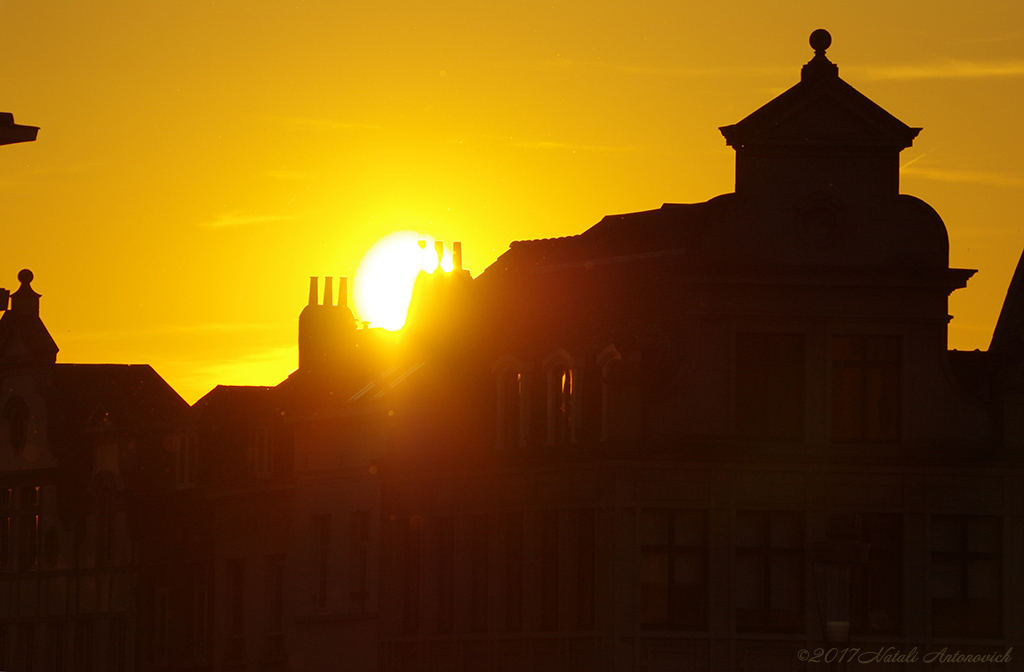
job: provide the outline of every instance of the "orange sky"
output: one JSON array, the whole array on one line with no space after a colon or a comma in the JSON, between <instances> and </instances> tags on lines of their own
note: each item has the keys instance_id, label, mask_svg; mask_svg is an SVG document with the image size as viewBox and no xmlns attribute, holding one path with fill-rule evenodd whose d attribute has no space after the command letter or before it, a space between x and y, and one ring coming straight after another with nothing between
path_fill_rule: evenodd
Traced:
<instances>
[{"instance_id":1,"label":"orange sky","mask_svg":"<svg viewBox=\"0 0 1024 672\"><path fill-rule=\"evenodd\" d=\"M353 275L362 255L381 237L404 228L464 243L466 267L478 274L515 239L577 234L608 214L704 200L732 189L733 153L718 133L797 81L800 66L812 56L806 37L817 27L830 29L841 76L909 125L925 127L912 149L904 151L903 190L932 203L950 230L952 264L981 270L952 300L951 347L985 348L1024 238L1018 215L1024 192L1024 133L1020 119L1024 94L1024 6L1019 2L721 3L560 1L495 3L473 1L309 0L48 1L36 3L0 1L0 110L13 112L17 123L41 126L38 142L0 148L1 284L14 289L19 268L33 269L46 323L61 349L58 361L150 363L190 402L217 384L276 384L294 368L296 323L311 275Z\"/></svg>"}]
</instances>

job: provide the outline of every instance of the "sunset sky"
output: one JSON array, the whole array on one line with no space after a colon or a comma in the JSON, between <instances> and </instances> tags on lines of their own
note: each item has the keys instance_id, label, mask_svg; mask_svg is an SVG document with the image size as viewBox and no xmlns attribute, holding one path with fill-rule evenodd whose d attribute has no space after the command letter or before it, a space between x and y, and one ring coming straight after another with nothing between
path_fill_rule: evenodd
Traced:
<instances>
[{"instance_id":1,"label":"sunset sky","mask_svg":"<svg viewBox=\"0 0 1024 672\"><path fill-rule=\"evenodd\" d=\"M0 148L1 285L15 290L18 269L33 269L44 320L61 349L58 362L151 363L190 403L217 384L276 384L296 366L296 326L310 276L352 276L375 240L404 229L464 244L466 267L478 274L515 240L578 234L607 214L657 208L664 202L698 202L732 190L734 156L717 129L736 122L799 80L800 66L812 57L807 35L821 26L834 35L829 57L840 66L840 76L906 123L925 129L903 156L902 190L934 205L950 231L952 265L981 270L951 301L950 347L985 349L1024 239L1024 2L683 2L546 0L517 2L364 0L181 0L158 2L132 0L1 0L0 5L0 111L13 112L17 123L41 126L37 142Z\"/></svg>"}]
</instances>

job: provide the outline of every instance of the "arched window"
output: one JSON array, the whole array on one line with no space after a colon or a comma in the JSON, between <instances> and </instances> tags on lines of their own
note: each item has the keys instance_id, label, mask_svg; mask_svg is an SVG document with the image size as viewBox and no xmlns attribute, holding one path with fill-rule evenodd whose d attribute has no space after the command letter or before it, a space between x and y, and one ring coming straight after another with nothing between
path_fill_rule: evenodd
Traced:
<instances>
[{"instance_id":1,"label":"arched window","mask_svg":"<svg viewBox=\"0 0 1024 672\"><path fill-rule=\"evenodd\" d=\"M496 431L496 447L501 448L516 448L526 445L526 426L527 410L525 390L525 381L522 363L510 356L499 361L495 367L497 384L496 395L497 402Z\"/></svg>"},{"instance_id":2,"label":"arched window","mask_svg":"<svg viewBox=\"0 0 1024 672\"><path fill-rule=\"evenodd\" d=\"M563 351L550 356L546 362L548 397L548 445L557 445L575 443L580 412L579 393L579 381L571 358Z\"/></svg>"}]
</instances>

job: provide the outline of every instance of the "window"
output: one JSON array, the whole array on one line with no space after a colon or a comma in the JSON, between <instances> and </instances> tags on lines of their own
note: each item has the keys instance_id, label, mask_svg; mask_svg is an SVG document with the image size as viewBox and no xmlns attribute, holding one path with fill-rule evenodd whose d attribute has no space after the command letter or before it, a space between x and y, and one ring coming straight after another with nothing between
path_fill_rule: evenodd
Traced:
<instances>
[{"instance_id":1,"label":"window","mask_svg":"<svg viewBox=\"0 0 1024 672\"><path fill-rule=\"evenodd\" d=\"M559 511L555 510L540 511L541 571L541 615L540 624L542 630L549 631L558 629L559 613Z\"/></svg>"},{"instance_id":2,"label":"window","mask_svg":"<svg viewBox=\"0 0 1024 672\"><path fill-rule=\"evenodd\" d=\"M245 557L226 560L226 580L227 626L227 657L232 660L244 659L245 655L246 567Z\"/></svg>"},{"instance_id":3,"label":"window","mask_svg":"<svg viewBox=\"0 0 1024 672\"><path fill-rule=\"evenodd\" d=\"M265 659L279 661L285 656L284 637L284 590L285 558L283 554L267 555L264 560L265 569L264 574L265 610L266 633L264 655Z\"/></svg>"},{"instance_id":4,"label":"window","mask_svg":"<svg viewBox=\"0 0 1024 672\"><path fill-rule=\"evenodd\" d=\"M175 481L177 485L182 486L195 485L198 466L198 458L197 439L193 436L176 436L174 440L175 450Z\"/></svg>"},{"instance_id":5,"label":"window","mask_svg":"<svg viewBox=\"0 0 1024 672\"><path fill-rule=\"evenodd\" d=\"M900 431L901 377L901 339L897 336L835 336L832 340L832 440L840 443L859 442L882 442L899 440Z\"/></svg>"},{"instance_id":6,"label":"window","mask_svg":"<svg viewBox=\"0 0 1024 672\"><path fill-rule=\"evenodd\" d=\"M485 632L487 628L488 593L489 547L489 527L486 513L470 517L471 571L470 581L471 593L471 631L476 632Z\"/></svg>"},{"instance_id":7,"label":"window","mask_svg":"<svg viewBox=\"0 0 1024 672\"><path fill-rule=\"evenodd\" d=\"M851 630L858 634L900 634L902 619L903 532L902 527L902 516L895 514L859 514L856 541L869 544L868 563L852 565L851 588Z\"/></svg>"},{"instance_id":8,"label":"window","mask_svg":"<svg viewBox=\"0 0 1024 672\"><path fill-rule=\"evenodd\" d=\"M15 454L20 454L27 443L27 423L29 415L27 405L23 397L12 397L7 403L4 410L4 418L7 423L9 440L11 446Z\"/></svg>"},{"instance_id":9,"label":"window","mask_svg":"<svg viewBox=\"0 0 1024 672\"><path fill-rule=\"evenodd\" d=\"M452 632L454 620L455 547L453 519L448 516L436 518L435 533L436 537L438 570L437 579L437 628L438 632L447 634Z\"/></svg>"},{"instance_id":10,"label":"window","mask_svg":"<svg viewBox=\"0 0 1024 672\"><path fill-rule=\"evenodd\" d=\"M499 374L498 381L498 448L514 448L522 446L525 441L523 429L523 374L516 370L506 369Z\"/></svg>"},{"instance_id":11,"label":"window","mask_svg":"<svg viewBox=\"0 0 1024 672\"><path fill-rule=\"evenodd\" d=\"M109 486L104 486L99 489L97 496L96 525L96 556L97 566L108 567L112 565L114 560L115 533L113 492Z\"/></svg>"},{"instance_id":12,"label":"window","mask_svg":"<svg viewBox=\"0 0 1024 672\"><path fill-rule=\"evenodd\" d=\"M328 605L328 596L330 557L330 544L331 514L316 514L311 517L312 539L312 553L314 561L314 570L313 575L315 584L314 597L317 609L326 609Z\"/></svg>"},{"instance_id":13,"label":"window","mask_svg":"<svg viewBox=\"0 0 1024 672\"><path fill-rule=\"evenodd\" d=\"M75 645L74 656L75 662L73 669L77 672L92 672L93 668L93 659L94 625L92 621L83 619L76 622L75 627Z\"/></svg>"},{"instance_id":14,"label":"window","mask_svg":"<svg viewBox=\"0 0 1024 672\"><path fill-rule=\"evenodd\" d=\"M706 514L702 511L647 509L640 512L641 571L640 612L640 625L647 629L702 629L706 626L707 578Z\"/></svg>"},{"instance_id":15,"label":"window","mask_svg":"<svg viewBox=\"0 0 1024 672\"><path fill-rule=\"evenodd\" d=\"M205 660L209 653L209 585L207 577L207 569L202 563L192 562L186 568L186 576L188 583L190 601L189 620L189 637L191 644L191 652L195 660Z\"/></svg>"},{"instance_id":16,"label":"window","mask_svg":"<svg viewBox=\"0 0 1024 672\"><path fill-rule=\"evenodd\" d=\"M738 629L744 631L788 631L801 629L803 622L803 585L804 581L803 530L803 514L795 512L738 511L735 520L736 563L735 568L736 621Z\"/></svg>"},{"instance_id":17,"label":"window","mask_svg":"<svg viewBox=\"0 0 1024 672\"><path fill-rule=\"evenodd\" d=\"M1001 519L994 516L949 515L945 516L932 516L931 523L931 587L932 628L934 636L999 636L1002 628Z\"/></svg>"},{"instance_id":18,"label":"window","mask_svg":"<svg viewBox=\"0 0 1024 672\"><path fill-rule=\"evenodd\" d=\"M523 614L523 575L524 569L523 546L523 513L518 511L506 512L503 517L505 533L505 562L506 566L505 581L505 626L507 631L514 632L521 631Z\"/></svg>"},{"instance_id":19,"label":"window","mask_svg":"<svg viewBox=\"0 0 1024 672\"><path fill-rule=\"evenodd\" d=\"M21 548L22 568L35 569L39 567L39 537L40 523L39 514L21 515L21 539L22 543Z\"/></svg>"},{"instance_id":20,"label":"window","mask_svg":"<svg viewBox=\"0 0 1024 672\"><path fill-rule=\"evenodd\" d=\"M741 334L736 336L736 416L738 433L743 439L799 441L803 439L805 390L805 340L802 334Z\"/></svg>"},{"instance_id":21,"label":"window","mask_svg":"<svg viewBox=\"0 0 1024 672\"><path fill-rule=\"evenodd\" d=\"M370 538L371 534L370 523L370 511L352 511L350 523L350 540L354 555L354 577L352 597L359 612L366 612L369 594L368 587L368 570Z\"/></svg>"},{"instance_id":22,"label":"window","mask_svg":"<svg viewBox=\"0 0 1024 672\"><path fill-rule=\"evenodd\" d=\"M590 630L594 628L595 620L596 541L595 513L594 509L583 509L576 512L577 533L576 542L576 604L577 628L583 630Z\"/></svg>"},{"instance_id":23,"label":"window","mask_svg":"<svg viewBox=\"0 0 1024 672\"><path fill-rule=\"evenodd\" d=\"M575 442L574 426L575 414L577 410L574 406L574 371L568 364L563 363L556 366L549 371L549 420L548 443L557 445Z\"/></svg>"},{"instance_id":24,"label":"window","mask_svg":"<svg viewBox=\"0 0 1024 672\"><path fill-rule=\"evenodd\" d=\"M421 536L421 524L416 523L422 521L417 515L405 520L399 520L399 545L401 573L402 615L402 630L404 634L412 634L418 632L419 626L420 584Z\"/></svg>"},{"instance_id":25,"label":"window","mask_svg":"<svg viewBox=\"0 0 1024 672\"><path fill-rule=\"evenodd\" d=\"M257 427L249 431L247 455L249 471L252 476L260 478L269 476L271 472L271 433L269 427Z\"/></svg>"},{"instance_id":26,"label":"window","mask_svg":"<svg viewBox=\"0 0 1024 672\"><path fill-rule=\"evenodd\" d=\"M48 625L47 636L47 646L49 662L48 669L52 672L64 672L65 668L65 635L64 624L60 622L52 622Z\"/></svg>"}]
</instances>

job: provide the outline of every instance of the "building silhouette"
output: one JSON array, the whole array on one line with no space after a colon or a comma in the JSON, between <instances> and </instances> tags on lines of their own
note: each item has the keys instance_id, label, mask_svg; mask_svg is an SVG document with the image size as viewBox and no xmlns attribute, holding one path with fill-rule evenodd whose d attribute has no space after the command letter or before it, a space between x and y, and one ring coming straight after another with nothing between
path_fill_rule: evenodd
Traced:
<instances>
[{"instance_id":1,"label":"building silhouette","mask_svg":"<svg viewBox=\"0 0 1024 672\"><path fill-rule=\"evenodd\" d=\"M846 84L826 55L829 33L815 30L799 83L721 133L736 152L736 191L699 203L608 217L578 236L518 242L475 279L456 256L455 271L420 275L401 343L377 329L358 329L341 287L314 279L299 321L299 369L277 387L219 386L189 409L148 367L63 365L41 321L29 273L0 323L2 393L0 578L0 668L43 670L464 670L624 670L637 671L851 669L869 659L837 660L840 651L916 655L918 668L928 653L1001 656L1024 641L1024 498L1024 299L1018 267L988 352L947 350L948 295L966 285L974 270L949 268L946 225L927 203L899 192L899 155L919 133ZM1011 655L971 669L1017 669Z\"/></svg>"}]
</instances>

